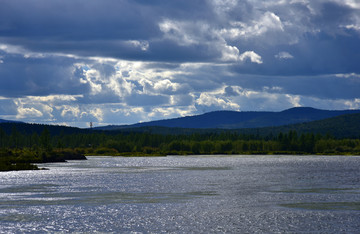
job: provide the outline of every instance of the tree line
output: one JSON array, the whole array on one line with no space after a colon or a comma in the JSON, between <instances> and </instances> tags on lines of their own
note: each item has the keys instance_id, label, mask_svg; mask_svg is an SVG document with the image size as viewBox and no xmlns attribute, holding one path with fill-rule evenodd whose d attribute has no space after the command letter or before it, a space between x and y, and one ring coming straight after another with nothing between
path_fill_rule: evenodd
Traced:
<instances>
[{"instance_id":1,"label":"tree line","mask_svg":"<svg viewBox=\"0 0 360 234\"><path fill-rule=\"evenodd\" d=\"M27 149L30 151L40 151L48 153L61 150L74 151L89 155L151 155L192 154L360 154L360 139L336 139L330 135L325 135L309 133L298 134L295 130L291 130L285 133L281 132L276 135L270 134L266 136L242 134L234 132L177 134L166 135L162 134L154 134L147 132L128 132L94 131L66 133L63 131L52 134L45 125L41 133L36 132L28 133L20 132L15 125L9 134L0 128L0 149Z\"/></svg>"}]
</instances>

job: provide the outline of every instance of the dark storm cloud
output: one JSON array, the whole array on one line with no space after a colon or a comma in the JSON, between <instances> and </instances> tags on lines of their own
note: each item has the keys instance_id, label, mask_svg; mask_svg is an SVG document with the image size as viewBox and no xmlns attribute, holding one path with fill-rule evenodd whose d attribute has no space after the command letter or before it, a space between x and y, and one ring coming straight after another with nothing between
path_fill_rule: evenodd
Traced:
<instances>
[{"instance_id":1,"label":"dark storm cloud","mask_svg":"<svg viewBox=\"0 0 360 234\"><path fill-rule=\"evenodd\" d=\"M273 10L279 17L283 24L283 31L279 31L273 34L267 32L262 36L239 42L238 48L251 48L259 54L263 59L264 62L261 67L254 64L246 67L239 65L234 66L238 73L242 74L247 73L273 75L313 75L335 73L347 73L351 72L360 73L360 67L357 62L360 58L360 29L359 25L360 17L360 8L351 8L350 6L334 2L318 1L312 1L308 7L303 4L295 4L280 6ZM285 61L273 58L281 51L288 51L294 58ZM354 22L358 24L357 30L350 27Z\"/></svg>"},{"instance_id":2,"label":"dark storm cloud","mask_svg":"<svg viewBox=\"0 0 360 234\"><path fill-rule=\"evenodd\" d=\"M146 9L122 0L117 1L113 0L101 1L97 0L91 1L82 0L66 1L59 0L49 1L45 0L31 1L5 1L1 1L1 18L3 23L1 25L2 32L9 37L25 37L31 39L35 39L40 37L43 39L49 38L55 40L89 40L105 39L110 40L115 38L117 39L142 38L148 38L152 33L156 33L157 29L153 27L152 18L157 16L148 14Z\"/></svg>"},{"instance_id":3,"label":"dark storm cloud","mask_svg":"<svg viewBox=\"0 0 360 234\"><path fill-rule=\"evenodd\" d=\"M69 53L84 56L100 56L127 59L145 60L184 61L185 56L191 60L206 60L209 55L208 48L203 45L184 47L170 41L162 40L162 33L159 28L159 23L168 17L183 19L209 19L209 10L205 1L195 1L189 2L185 1L157 2L151 3L140 1L117 1L113 0L103 1L98 0L90 1L81 0L69 1L56 0L52 1L42 0L38 1L2 1L0 11L0 42L21 46L33 51ZM146 43L151 43L148 51ZM142 48L141 43L145 43Z\"/></svg>"},{"instance_id":4,"label":"dark storm cloud","mask_svg":"<svg viewBox=\"0 0 360 234\"><path fill-rule=\"evenodd\" d=\"M175 0L169 1L119 0L1 0L0 5L0 110L19 119L43 120L45 116L49 120L78 122L96 119L104 123L111 121L148 120L154 117L189 115L217 109L249 110L283 109L313 102L316 107L329 106L359 108L360 104L360 65L360 4L352 0L319 0L315 1L299 0L286 1L234 0L197 0L191 1Z\"/></svg>"},{"instance_id":5,"label":"dark storm cloud","mask_svg":"<svg viewBox=\"0 0 360 234\"><path fill-rule=\"evenodd\" d=\"M324 2L326 3L322 4L319 10L320 14L314 17L313 22L316 25L323 31L325 31L330 34L335 34L335 33L340 31L342 29L337 26L342 25L352 24L351 16L352 14L356 14L360 11L359 10L355 10L352 8L348 6L339 4L334 2Z\"/></svg>"},{"instance_id":6,"label":"dark storm cloud","mask_svg":"<svg viewBox=\"0 0 360 234\"><path fill-rule=\"evenodd\" d=\"M217 61L221 55L221 49L219 44L223 39L213 33L230 27L231 22L243 22L249 26L243 37L227 39L229 45L237 46L241 53L249 50L254 51L265 59L261 68L253 64L243 68L243 73L269 73L284 74L312 72L320 73L329 68L340 67L337 71L354 69L354 64L343 62L344 58L336 56L339 51L354 59L359 58L358 32L351 33L340 27L353 23L353 16L360 13L359 9L335 2L320 1L306 4L301 2L290 4L262 6L267 2L231 1L220 2L216 1L120 1L114 0L102 1L98 0L52 1L41 0L37 1L8 1L1 2L0 15L0 42L22 46L29 50L45 52L57 52L88 56L109 57L134 60L185 62L202 61ZM280 64L273 65L274 56L282 46L295 52L296 66L287 66ZM170 19L175 23L164 31L160 25ZM270 30L275 28L276 19L279 20L278 31ZM209 28L204 30L198 28L205 24ZM293 44L288 40L297 40L301 43ZM320 29L320 34L312 33ZM355 51L347 51L355 46ZM189 23L177 25L176 22ZM259 22L251 27L252 22ZM263 14L269 13L267 19ZM257 36L251 38L252 33ZM314 65L312 61L320 63ZM338 34L343 34L340 39Z\"/></svg>"},{"instance_id":7,"label":"dark storm cloud","mask_svg":"<svg viewBox=\"0 0 360 234\"><path fill-rule=\"evenodd\" d=\"M329 99L350 99L359 98L360 77L357 75L352 75L336 75L302 76L269 76L247 75L243 75L239 78L235 77L228 77L226 83L233 85L237 85L243 88L257 91L261 91L265 88L270 88L267 92L288 94L309 96L313 97ZM227 95L234 95L233 91L231 87L227 87L225 90Z\"/></svg>"},{"instance_id":8,"label":"dark storm cloud","mask_svg":"<svg viewBox=\"0 0 360 234\"><path fill-rule=\"evenodd\" d=\"M4 60L0 65L0 92L1 96L12 97L21 97L29 95L36 96L44 96L54 94L78 94L86 92L90 89L87 84L81 83L78 76L80 76L79 72L74 69L73 64L74 60L72 59L58 57L28 58L18 55L6 55L1 59Z\"/></svg>"},{"instance_id":9,"label":"dark storm cloud","mask_svg":"<svg viewBox=\"0 0 360 234\"><path fill-rule=\"evenodd\" d=\"M287 45L271 48L260 48L256 51L262 56L264 62L260 67L256 64L251 64L245 67L242 65L234 65L233 70L241 74L245 73L274 75L285 75L289 76L298 75L313 75L339 73L360 73L360 67L357 62L360 61L360 38L357 32L347 32L347 35L338 35L335 37L324 33L320 33L316 35L312 35L308 34L307 37L297 44L289 46ZM282 51L287 51L294 57L286 60L277 59L273 56Z\"/></svg>"}]
</instances>

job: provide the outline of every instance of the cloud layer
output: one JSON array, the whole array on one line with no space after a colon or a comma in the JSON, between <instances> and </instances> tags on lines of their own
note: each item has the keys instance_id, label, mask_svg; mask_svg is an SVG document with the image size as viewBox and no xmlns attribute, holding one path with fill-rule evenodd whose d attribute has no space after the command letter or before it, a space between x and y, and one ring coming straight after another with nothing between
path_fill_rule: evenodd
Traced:
<instances>
[{"instance_id":1,"label":"cloud layer","mask_svg":"<svg viewBox=\"0 0 360 234\"><path fill-rule=\"evenodd\" d=\"M53 123L84 127L92 120L96 125L136 123L135 122L197 114L220 109L235 110L280 110L295 106L309 106L327 109L360 108L360 4L353 0L320 0L316 1L300 0L243 1L231 0L160 1L100 0L52 0L5 0L0 2L0 118L13 119L32 122Z\"/></svg>"}]
</instances>

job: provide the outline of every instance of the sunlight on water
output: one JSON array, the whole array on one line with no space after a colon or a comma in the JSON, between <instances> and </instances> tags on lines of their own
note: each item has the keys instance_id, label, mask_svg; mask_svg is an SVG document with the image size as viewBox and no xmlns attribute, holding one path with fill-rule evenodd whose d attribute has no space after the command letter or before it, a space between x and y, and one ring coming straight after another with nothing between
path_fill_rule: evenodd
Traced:
<instances>
[{"instance_id":1,"label":"sunlight on water","mask_svg":"<svg viewBox=\"0 0 360 234\"><path fill-rule=\"evenodd\" d=\"M274 232L324 232L328 233L353 232L360 230L360 157L280 156L173 156L171 157L137 157L131 158L115 157L91 157L86 161L77 161L39 165L51 170L10 172L0 173L0 233L45 232L86 232L129 233L133 232L146 233L152 232L197 233L231 233Z\"/></svg>"}]
</instances>

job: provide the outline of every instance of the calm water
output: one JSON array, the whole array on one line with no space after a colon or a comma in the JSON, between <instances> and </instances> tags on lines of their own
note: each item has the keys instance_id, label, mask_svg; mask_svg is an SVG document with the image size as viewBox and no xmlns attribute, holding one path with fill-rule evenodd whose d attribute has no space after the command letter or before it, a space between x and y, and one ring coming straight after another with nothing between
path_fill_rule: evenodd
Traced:
<instances>
[{"instance_id":1,"label":"calm water","mask_svg":"<svg viewBox=\"0 0 360 234\"><path fill-rule=\"evenodd\" d=\"M44 171L0 172L0 233L47 232L74 232L155 233L196 233L311 232L337 233L342 232L360 232L360 157L276 156L177 156L173 157L138 158L89 157L86 161L40 165L51 169Z\"/></svg>"}]
</instances>

